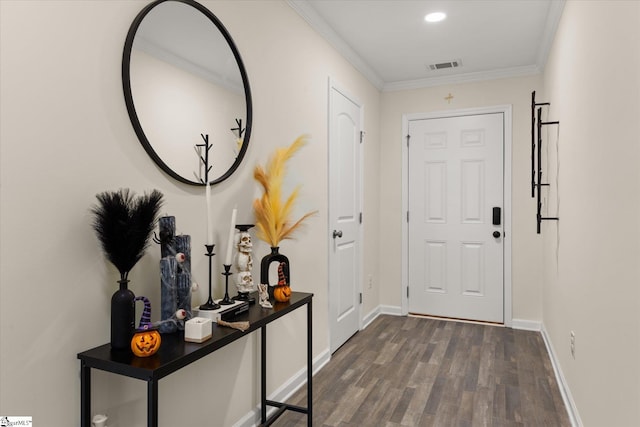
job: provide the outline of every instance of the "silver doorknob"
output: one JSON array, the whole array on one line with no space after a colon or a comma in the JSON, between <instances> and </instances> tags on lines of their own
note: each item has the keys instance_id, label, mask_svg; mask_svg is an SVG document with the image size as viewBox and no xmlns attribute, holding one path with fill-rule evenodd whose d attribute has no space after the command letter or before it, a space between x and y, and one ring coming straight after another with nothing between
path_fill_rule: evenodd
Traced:
<instances>
[{"instance_id":1,"label":"silver doorknob","mask_svg":"<svg viewBox=\"0 0 640 427\"><path fill-rule=\"evenodd\" d=\"M337 236L337 238L341 238L343 235L343 233L340 229L339 231L335 230L333 232L333 236L334 240Z\"/></svg>"}]
</instances>

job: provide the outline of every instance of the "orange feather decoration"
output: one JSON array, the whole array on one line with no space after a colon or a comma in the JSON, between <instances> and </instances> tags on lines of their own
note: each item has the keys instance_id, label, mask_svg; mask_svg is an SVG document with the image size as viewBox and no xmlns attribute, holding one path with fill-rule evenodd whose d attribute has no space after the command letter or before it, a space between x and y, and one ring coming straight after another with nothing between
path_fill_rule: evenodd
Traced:
<instances>
[{"instance_id":1,"label":"orange feather decoration","mask_svg":"<svg viewBox=\"0 0 640 427\"><path fill-rule=\"evenodd\" d=\"M300 186L296 187L288 197L283 202L282 189L287 162L307 141L306 136L300 136L288 147L278 148L269 160L265 168L259 165L254 168L254 178L262 187L264 192L261 198L254 200L253 205L256 219L257 237L268 243L273 247L277 247L282 240L292 238L293 232L299 228L305 219L317 213L317 211L309 212L293 223L290 219L294 204L299 194Z\"/></svg>"}]
</instances>

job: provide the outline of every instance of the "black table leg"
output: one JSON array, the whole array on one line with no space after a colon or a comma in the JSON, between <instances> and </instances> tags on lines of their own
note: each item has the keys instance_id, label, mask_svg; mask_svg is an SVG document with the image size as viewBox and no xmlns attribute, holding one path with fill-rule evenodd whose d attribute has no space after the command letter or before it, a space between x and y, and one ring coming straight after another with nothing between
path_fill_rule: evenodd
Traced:
<instances>
[{"instance_id":1,"label":"black table leg","mask_svg":"<svg viewBox=\"0 0 640 427\"><path fill-rule=\"evenodd\" d=\"M266 340L267 336L266 331L266 325L261 327L261 422L262 424L266 423L266 415L267 411L266 396Z\"/></svg>"},{"instance_id":2,"label":"black table leg","mask_svg":"<svg viewBox=\"0 0 640 427\"><path fill-rule=\"evenodd\" d=\"M148 427L158 427L158 384L156 379L150 379L147 381L148 395L147 422Z\"/></svg>"},{"instance_id":3,"label":"black table leg","mask_svg":"<svg viewBox=\"0 0 640 427\"><path fill-rule=\"evenodd\" d=\"M312 348L312 300L307 305L307 418L308 422L307 423L308 427L312 427L312 383L313 371Z\"/></svg>"},{"instance_id":4,"label":"black table leg","mask_svg":"<svg viewBox=\"0 0 640 427\"><path fill-rule=\"evenodd\" d=\"M81 427L91 427L91 368L87 366L85 362L81 360Z\"/></svg>"}]
</instances>

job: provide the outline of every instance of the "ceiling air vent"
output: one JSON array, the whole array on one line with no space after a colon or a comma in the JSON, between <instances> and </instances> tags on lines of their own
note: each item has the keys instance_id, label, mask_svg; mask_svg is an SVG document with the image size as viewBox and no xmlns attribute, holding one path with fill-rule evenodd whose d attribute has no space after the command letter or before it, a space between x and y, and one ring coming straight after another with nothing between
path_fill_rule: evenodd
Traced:
<instances>
[{"instance_id":1,"label":"ceiling air vent","mask_svg":"<svg viewBox=\"0 0 640 427\"><path fill-rule=\"evenodd\" d=\"M433 71L445 69L456 68L462 65L462 64L461 60L457 59L455 60L447 61L434 64L429 64L428 66L429 70Z\"/></svg>"}]
</instances>

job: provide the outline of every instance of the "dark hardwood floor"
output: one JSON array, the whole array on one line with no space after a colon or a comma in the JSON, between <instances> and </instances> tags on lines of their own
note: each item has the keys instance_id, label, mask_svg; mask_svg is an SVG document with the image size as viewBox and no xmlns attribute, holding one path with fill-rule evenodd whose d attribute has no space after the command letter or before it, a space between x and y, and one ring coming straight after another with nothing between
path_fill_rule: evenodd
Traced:
<instances>
[{"instance_id":1,"label":"dark hardwood floor","mask_svg":"<svg viewBox=\"0 0 640 427\"><path fill-rule=\"evenodd\" d=\"M314 426L382 426L386 427L409 426L571 426L542 337L538 332L515 330L501 327L422 318L381 315L364 330L358 333L333 354L331 361L314 377ZM306 426L306 416L289 411L272 425L278 426ZM288 401L306 407L306 386Z\"/></svg>"}]
</instances>

